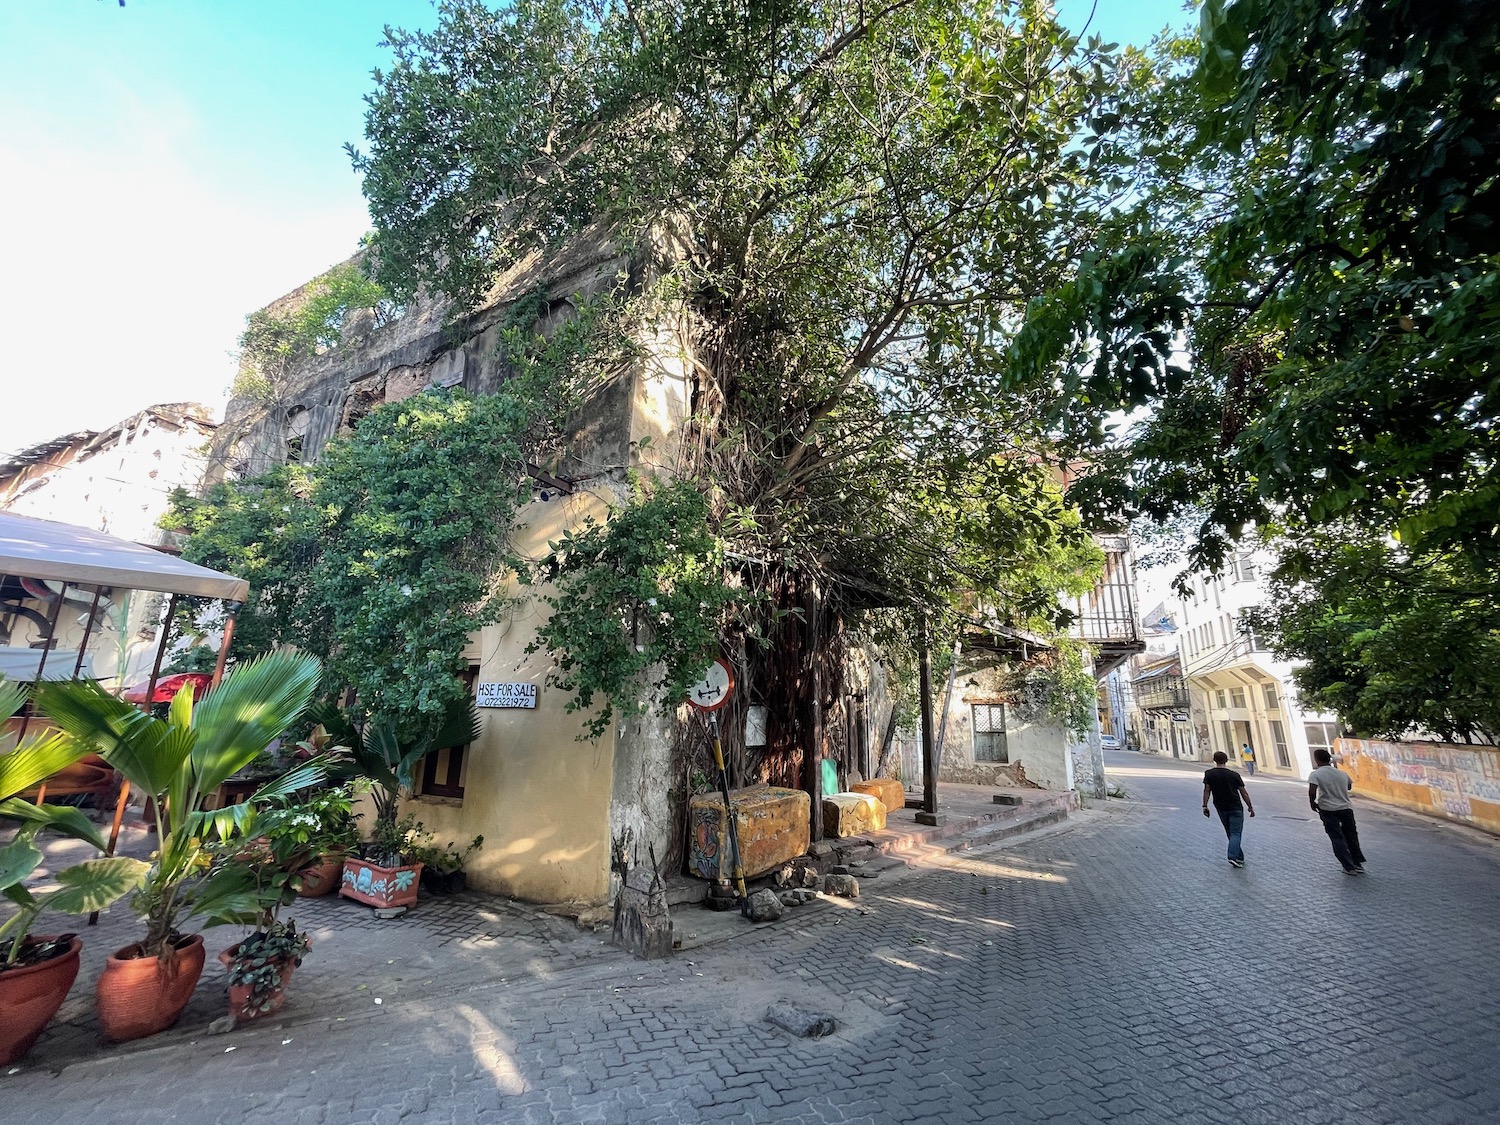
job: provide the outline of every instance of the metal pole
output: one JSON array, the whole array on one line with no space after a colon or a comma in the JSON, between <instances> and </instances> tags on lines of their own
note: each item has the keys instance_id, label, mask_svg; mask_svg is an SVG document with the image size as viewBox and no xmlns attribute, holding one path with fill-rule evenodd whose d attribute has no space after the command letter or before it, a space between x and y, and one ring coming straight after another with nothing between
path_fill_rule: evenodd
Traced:
<instances>
[{"instance_id":1,"label":"metal pole","mask_svg":"<svg viewBox=\"0 0 1500 1125\"><path fill-rule=\"evenodd\" d=\"M806 636L807 668L807 700L803 782L810 799L810 840L814 843L823 839L821 668L818 656L818 648L821 632L821 604L816 584L812 583L808 594L804 628L808 631Z\"/></svg>"},{"instance_id":2,"label":"metal pole","mask_svg":"<svg viewBox=\"0 0 1500 1125\"><path fill-rule=\"evenodd\" d=\"M46 625L46 629L41 641L41 654L33 684L41 682L44 677L47 659L56 633L56 627L64 602L69 583L64 582ZM22 717L22 722L17 738L18 743L25 735L29 726L32 708L28 707Z\"/></svg>"},{"instance_id":3,"label":"metal pole","mask_svg":"<svg viewBox=\"0 0 1500 1125\"><path fill-rule=\"evenodd\" d=\"M178 595L174 593L169 598L151 674L147 688L144 709L149 715L156 686L159 679L166 646L171 635L171 626L175 611Z\"/></svg>"},{"instance_id":4,"label":"metal pole","mask_svg":"<svg viewBox=\"0 0 1500 1125\"><path fill-rule=\"evenodd\" d=\"M710 712L709 720L716 765L718 771L721 795L724 803L730 845L732 852L732 872L738 897L743 907L747 900L735 813L731 799L724 759L717 713Z\"/></svg>"},{"instance_id":5,"label":"metal pole","mask_svg":"<svg viewBox=\"0 0 1500 1125\"><path fill-rule=\"evenodd\" d=\"M74 668L72 678L76 680L79 676L86 655L88 642L95 622L98 606L102 592L102 586L96 585L94 595L90 605L85 625L83 637L80 643L77 659Z\"/></svg>"}]
</instances>

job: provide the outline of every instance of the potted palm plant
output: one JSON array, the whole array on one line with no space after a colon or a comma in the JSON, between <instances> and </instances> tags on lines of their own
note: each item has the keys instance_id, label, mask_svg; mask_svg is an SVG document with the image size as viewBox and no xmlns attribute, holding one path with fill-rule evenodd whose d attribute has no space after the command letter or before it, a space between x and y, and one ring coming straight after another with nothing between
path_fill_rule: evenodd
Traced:
<instances>
[{"instance_id":1,"label":"potted palm plant","mask_svg":"<svg viewBox=\"0 0 1500 1125\"><path fill-rule=\"evenodd\" d=\"M44 855L36 843L37 835L46 828L89 843L104 851L104 842L88 819L76 808L33 804L18 796L87 754L59 734L47 734L21 741L0 736L0 816L21 821L15 837L0 852L0 893L18 908L0 927L0 1066L24 1057L62 1004L78 973L81 942L74 934L29 936L29 929L42 910L80 915L104 908L134 889L149 867L143 861L120 857L89 860L56 873L57 889L39 894L25 887L25 880L41 865ZM24 703L24 690L0 677L0 717L11 718Z\"/></svg>"},{"instance_id":2,"label":"potted palm plant","mask_svg":"<svg viewBox=\"0 0 1500 1125\"><path fill-rule=\"evenodd\" d=\"M359 855L345 858L340 894L378 908L408 906L416 902L422 865L410 853L410 828L399 821L400 802L414 792L415 772L426 754L476 741L479 734L479 717L470 699L454 701L437 720L428 723L418 735L404 737L394 719L375 717L357 725L346 713L327 710L318 716L332 738L348 748L352 760L350 768L371 783L375 814L370 840L361 847Z\"/></svg>"},{"instance_id":3,"label":"potted palm plant","mask_svg":"<svg viewBox=\"0 0 1500 1125\"><path fill-rule=\"evenodd\" d=\"M215 863L214 843L240 836L258 806L323 781L327 766L321 759L307 762L261 785L246 803L210 811L207 806L219 785L259 757L308 707L322 668L314 657L291 652L276 652L238 667L196 705L187 686L175 696L164 719L149 716L107 694L97 684L81 681L43 685L36 692L41 708L77 747L100 754L151 800L159 844L149 870L131 904L146 920L145 938L110 955L97 989L99 1015L107 1038L118 1041L151 1035L174 1024L190 998L205 963L202 934L185 934L181 927L195 915L210 923L252 920L264 909L264 892L228 862Z\"/></svg>"}]
</instances>

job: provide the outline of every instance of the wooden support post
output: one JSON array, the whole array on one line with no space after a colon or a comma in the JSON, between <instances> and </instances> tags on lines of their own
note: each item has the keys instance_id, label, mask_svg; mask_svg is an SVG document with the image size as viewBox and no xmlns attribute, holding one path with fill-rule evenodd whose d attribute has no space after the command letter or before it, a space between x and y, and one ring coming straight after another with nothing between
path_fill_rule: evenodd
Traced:
<instances>
[{"instance_id":1,"label":"wooden support post","mask_svg":"<svg viewBox=\"0 0 1500 1125\"><path fill-rule=\"evenodd\" d=\"M810 797L809 835L812 843L823 839L822 793L822 755L821 664L818 653L821 630L821 602L816 584L810 583L804 623L807 665L806 678L807 689L803 778L804 786Z\"/></svg>"},{"instance_id":2,"label":"wooden support post","mask_svg":"<svg viewBox=\"0 0 1500 1125\"><path fill-rule=\"evenodd\" d=\"M924 612L919 623L919 685L922 737L923 796L921 809L914 816L918 823L933 826L943 823L938 811L938 785L939 765L934 730L930 645L928 621Z\"/></svg>"},{"instance_id":3,"label":"wooden support post","mask_svg":"<svg viewBox=\"0 0 1500 1125\"><path fill-rule=\"evenodd\" d=\"M211 690L219 685L224 673L228 654L232 642L238 613L243 606L242 602L231 601L226 604L227 617L216 662L216 666L209 686Z\"/></svg>"}]
</instances>

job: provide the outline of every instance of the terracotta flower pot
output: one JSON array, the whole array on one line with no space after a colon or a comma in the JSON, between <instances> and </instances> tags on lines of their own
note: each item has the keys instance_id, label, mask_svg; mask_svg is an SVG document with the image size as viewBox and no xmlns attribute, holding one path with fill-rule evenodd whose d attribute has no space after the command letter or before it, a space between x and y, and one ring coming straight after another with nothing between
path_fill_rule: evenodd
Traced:
<instances>
[{"instance_id":1,"label":"terracotta flower pot","mask_svg":"<svg viewBox=\"0 0 1500 1125\"><path fill-rule=\"evenodd\" d=\"M35 1043L64 1000L79 971L81 941L74 937L65 953L37 964L0 971L0 1066L22 1058ZM47 937L37 937L38 943L55 939Z\"/></svg>"},{"instance_id":2,"label":"terracotta flower pot","mask_svg":"<svg viewBox=\"0 0 1500 1125\"><path fill-rule=\"evenodd\" d=\"M118 1042L149 1036L173 1026L190 1000L204 967L205 955L202 934L180 938L170 956L165 959L145 955L140 943L119 950L108 958L97 987L98 1013L106 1038Z\"/></svg>"},{"instance_id":3,"label":"terracotta flower pot","mask_svg":"<svg viewBox=\"0 0 1500 1125\"><path fill-rule=\"evenodd\" d=\"M285 1001L285 990L296 967L295 960L283 960L280 965L278 973L278 983L272 994L270 1007L264 1010L246 1008L251 998L253 986L249 984L232 984L228 985L229 1015L238 1023L245 1023L274 1014L282 1009ZM227 969L231 968L241 945L237 943L218 954L218 959Z\"/></svg>"},{"instance_id":4,"label":"terracotta flower pot","mask_svg":"<svg viewBox=\"0 0 1500 1125\"><path fill-rule=\"evenodd\" d=\"M390 868L385 868L356 857L347 857L344 862L340 895L376 907L410 906L417 901L420 877L423 865L419 863Z\"/></svg>"},{"instance_id":5,"label":"terracotta flower pot","mask_svg":"<svg viewBox=\"0 0 1500 1125\"><path fill-rule=\"evenodd\" d=\"M305 868L299 874L302 883L297 893L302 897L317 897L329 894L339 887L345 859L343 853L336 853L325 857L318 862Z\"/></svg>"}]
</instances>

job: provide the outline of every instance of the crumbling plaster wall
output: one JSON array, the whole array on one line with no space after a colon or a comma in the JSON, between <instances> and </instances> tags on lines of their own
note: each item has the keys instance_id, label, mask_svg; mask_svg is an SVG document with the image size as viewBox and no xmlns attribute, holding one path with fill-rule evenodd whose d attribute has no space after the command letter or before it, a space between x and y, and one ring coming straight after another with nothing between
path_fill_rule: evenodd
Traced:
<instances>
[{"instance_id":1,"label":"crumbling plaster wall","mask_svg":"<svg viewBox=\"0 0 1500 1125\"><path fill-rule=\"evenodd\" d=\"M545 653L526 652L546 614L545 590L513 588L517 600L505 621L481 631L469 648L483 681L522 681L537 685L535 710L484 710L481 738L465 757L462 800L419 796L412 810L441 839L464 841L482 833L486 845L470 860L471 881L480 888L542 902L601 903L612 895L611 846L627 842L633 862L665 857L672 836L673 716L622 716L601 739L580 738L587 716L566 711L568 696L545 683L551 664ZM397 401L434 386L460 386L477 395L497 392L508 375L499 340L512 303L544 286L551 303L537 328L545 335L572 315L576 305L610 292L643 293L673 252L672 243L658 236L629 257L596 231L553 258L528 260L499 280L485 308L450 321L445 303L419 300L400 318L376 331L353 325L343 345L316 357L292 377L274 410L253 402L230 402L218 459L242 475L255 475L286 459L288 437L301 438L300 458L314 460L332 437L383 402ZM538 484L534 498L517 515L516 548L524 555L541 555L548 541L628 499L630 469L670 473L679 469L683 424L690 406L692 366L683 312L668 306L650 310L651 322L636 327L630 365L568 420L563 454L545 470L572 483L571 495ZM281 312L306 291L305 287L270 307Z\"/></svg>"}]
</instances>

